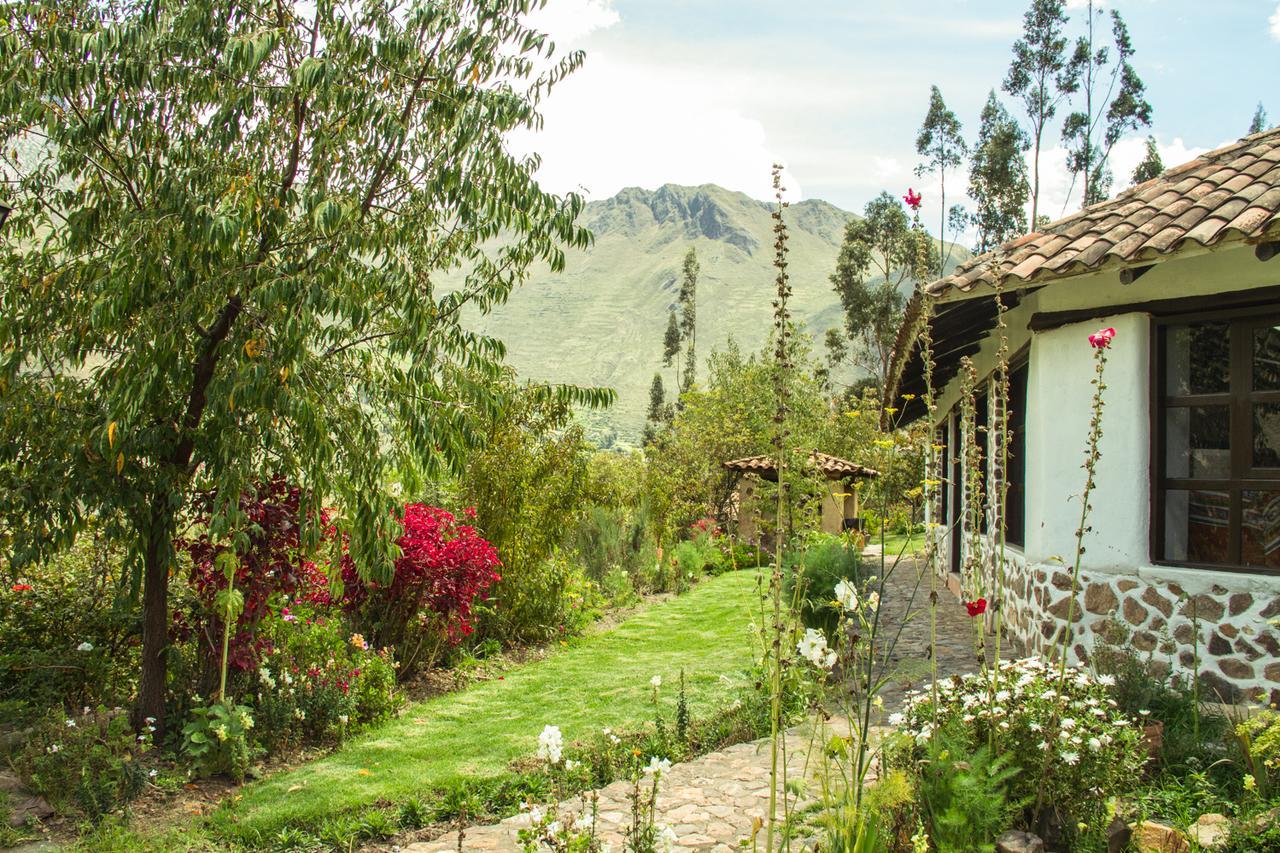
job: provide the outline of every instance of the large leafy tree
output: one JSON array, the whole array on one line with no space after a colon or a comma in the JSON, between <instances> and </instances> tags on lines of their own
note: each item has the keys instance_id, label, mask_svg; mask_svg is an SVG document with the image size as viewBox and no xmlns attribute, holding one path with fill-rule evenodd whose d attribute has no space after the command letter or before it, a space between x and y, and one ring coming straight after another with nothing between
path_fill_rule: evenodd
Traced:
<instances>
[{"instance_id":1,"label":"large leafy tree","mask_svg":"<svg viewBox=\"0 0 1280 853\"><path fill-rule=\"evenodd\" d=\"M904 285L908 281L919 243L903 205L886 191L867 203L862 218L849 220L835 270L830 279L844 309L845 335L852 346L844 350L833 336L828 336L827 347L830 353L841 356L847 353L883 387L907 298Z\"/></svg>"},{"instance_id":2,"label":"large leafy tree","mask_svg":"<svg viewBox=\"0 0 1280 853\"><path fill-rule=\"evenodd\" d=\"M1039 221L1038 206L1040 191L1040 174L1039 165L1044 131L1063 103L1078 87L1077 77L1068 62L1067 51L1068 42L1062 31L1068 21L1064 0L1033 0L1023 19L1023 34L1013 45L1011 64L1001 87L1005 92L1021 101L1029 124L1032 150L1031 207L1028 219L1030 230L1034 231Z\"/></svg>"},{"instance_id":3,"label":"large leafy tree","mask_svg":"<svg viewBox=\"0 0 1280 853\"><path fill-rule=\"evenodd\" d=\"M977 203L972 219L977 231L976 252L981 253L997 247L1022 233L1025 225L1024 212L1030 190L1024 153L1030 144L1027 135L1011 117L992 91L982 112L978 136L971 160L969 194Z\"/></svg>"},{"instance_id":4,"label":"large leafy tree","mask_svg":"<svg viewBox=\"0 0 1280 853\"><path fill-rule=\"evenodd\" d=\"M1107 199L1112 179L1108 165L1109 155L1114 145L1127 131L1150 126L1152 109L1145 97L1145 87L1130 61L1134 51L1127 27L1117 9L1110 12L1113 47L1101 44L1099 30L1104 14L1090 1L1086 12L1085 33L1078 38L1070 64L1071 73L1078 81L1085 101L1081 107L1068 115L1063 126L1063 138L1068 147L1067 167L1073 174L1082 178L1084 206Z\"/></svg>"},{"instance_id":5,"label":"large leafy tree","mask_svg":"<svg viewBox=\"0 0 1280 853\"><path fill-rule=\"evenodd\" d=\"M563 265L562 246L585 246L590 236L573 224L582 201L543 193L531 175L537 159L514 156L503 141L511 130L538 127L540 98L581 62L578 53L555 58L551 43L521 22L536 0L416 0L395 4L280 3L269 0L16 0L0 12L0 135L12 213L0 259L0 516L14 531L12 558L25 562L66 545L87 517L109 519L134 544L145 614L138 713L163 719L174 529L197 489L218 495L206 518L211 537L247 547L249 526L239 499L251 483L282 475L303 488L300 523L318 524L320 501L337 501L356 565L364 577L389 579L399 527L383 485L393 469L427 475L460 469L464 450L483 439L474 417L498 410L501 345L460 325L463 309L485 311L506 299L532 262ZM548 388L544 394L600 403L600 394ZM445 291L437 279L461 267L463 284ZM501 232L502 249L485 250Z\"/></svg>"},{"instance_id":6,"label":"large leafy tree","mask_svg":"<svg viewBox=\"0 0 1280 853\"><path fill-rule=\"evenodd\" d=\"M915 170L919 177L938 173L940 185L940 226L939 237L942 242L938 274L943 276L950 253L946 240L948 220L959 226L965 221L962 209L946 210L946 174L948 170L958 168L968 154L967 145L961 133L961 124L955 114L946 105L939 88L935 85L931 87L929 107L916 139L916 152L926 159Z\"/></svg>"}]
</instances>

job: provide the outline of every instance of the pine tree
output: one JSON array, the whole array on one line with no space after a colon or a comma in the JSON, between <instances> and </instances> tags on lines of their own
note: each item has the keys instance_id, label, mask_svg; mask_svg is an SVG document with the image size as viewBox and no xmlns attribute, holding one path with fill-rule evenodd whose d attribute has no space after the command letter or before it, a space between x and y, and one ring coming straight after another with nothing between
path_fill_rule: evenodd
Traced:
<instances>
[{"instance_id":1,"label":"pine tree","mask_svg":"<svg viewBox=\"0 0 1280 853\"><path fill-rule=\"evenodd\" d=\"M1110 47L1097 45L1096 28L1104 13L1089 0L1086 22L1086 33L1078 38L1069 67L1080 81L1085 100L1083 109L1072 112L1064 122L1063 137L1069 148L1067 166L1072 173L1083 177L1083 207L1105 200L1112 182L1107 160L1114 145L1126 131L1150 126L1152 108L1145 98L1145 87L1129 60L1134 52L1127 28L1119 12L1113 9L1110 14L1115 52L1114 59Z\"/></svg>"},{"instance_id":2,"label":"pine tree","mask_svg":"<svg viewBox=\"0 0 1280 853\"><path fill-rule=\"evenodd\" d=\"M1159 176L1164 170L1164 165L1154 137L1148 136L1146 143L1146 152L1144 158L1136 168L1132 176L1133 184L1141 183Z\"/></svg>"},{"instance_id":3,"label":"pine tree","mask_svg":"<svg viewBox=\"0 0 1280 853\"><path fill-rule=\"evenodd\" d=\"M669 411L666 405L664 384L660 373L655 373L651 385L648 411L642 440L645 445L652 444L656 439L659 427L669 420L668 415Z\"/></svg>"},{"instance_id":4,"label":"pine tree","mask_svg":"<svg viewBox=\"0 0 1280 853\"><path fill-rule=\"evenodd\" d=\"M945 249L948 213L945 202L945 176L948 169L959 167L967 153L967 146L961 135L961 124L953 112L947 108L939 89L935 84L931 89L929 108L916 140L916 152L927 159L915 169L917 176L925 176L938 172L940 181L940 237L944 250L940 257L939 275L943 274L951 250ZM957 214L952 210L951 215L955 223Z\"/></svg>"},{"instance_id":5,"label":"pine tree","mask_svg":"<svg viewBox=\"0 0 1280 853\"><path fill-rule=\"evenodd\" d=\"M678 297L681 310L679 331L685 346L685 367L683 380L679 386L682 391L691 387L696 377L696 314L697 286L700 269L695 250L691 247L686 254L683 263L681 284Z\"/></svg>"},{"instance_id":6,"label":"pine tree","mask_svg":"<svg viewBox=\"0 0 1280 853\"><path fill-rule=\"evenodd\" d=\"M1268 128L1268 117L1262 102L1259 102L1249 128L1249 135L1260 133Z\"/></svg>"},{"instance_id":7,"label":"pine tree","mask_svg":"<svg viewBox=\"0 0 1280 853\"><path fill-rule=\"evenodd\" d=\"M1031 144L1026 134L999 101L993 89L981 114L980 127L971 162L969 194L978 204L972 220L977 229L977 241L974 251L980 253L993 249L1024 232L1024 211L1030 191L1024 154Z\"/></svg>"},{"instance_id":8,"label":"pine tree","mask_svg":"<svg viewBox=\"0 0 1280 853\"><path fill-rule=\"evenodd\" d=\"M1012 45L1013 57L1002 87L1005 92L1021 100L1028 120L1032 150L1031 207L1028 219L1030 230L1035 232L1038 219L1040 187L1039 166L1043 134L1048 124L1055 116L1058 108L1079 86L1067 64L1067 41L1062 31L1068 20L1063 0L1033 0L1030 8L1024 15L1023 35Z\"/></svg>"}]
</instances>

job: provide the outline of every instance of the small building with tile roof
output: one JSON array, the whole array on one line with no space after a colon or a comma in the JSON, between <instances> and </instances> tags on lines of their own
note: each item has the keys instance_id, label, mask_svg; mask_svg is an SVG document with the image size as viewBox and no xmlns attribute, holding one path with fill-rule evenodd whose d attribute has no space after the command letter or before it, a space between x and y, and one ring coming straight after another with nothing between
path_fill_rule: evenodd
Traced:
<instances>
[{"instance_id":1,"label":"small building with tile roof","mask_svg":"<svg viewBox=\"0 0 1280 853\"><path fill-rule=\"evenodd\" d=\"M884 405L900 407L908 421L924 416L926 369L918 340L926 322L932 339L936 445L942 447L944 477L929 506L943 555L941 571L959 590L982 591L1001 605L1004 627L1029 647L1049 651L1073 612L1072 655L1079 662L1091 657L1103 627L1118 627L1132 649L1185 673L1199 660L1202 689L1227 701L1280 701L1280 259L1280 135L1279 128L1243 138L960 265L952 274L921 287L911 300L895 351ZM970 442L983 452L984 495L996 481L991 456L1001 457L997 383L1002 338L1009 354L1010 382L1005 561L997 572L989 502L971 515L963 459ZM1069 608L1095 369L1089 335L1104 327L1115 330L1107 352L1101 444L1076 604ZM972 418L962 416L963 376L977 376ZM976 534L966 518L985 517Z\"/></svg>"},{"instance_id":2,"label":"small building with tile roof","mask_svg":"<svg viewBox=\"0 0 1280 853\"><path fill-rule=\"evenodd\" d=\"M805 460L808 472L822 477L827 485L820 495L820 528L824 533L836 534L857 527L859 505L856 481L880 476L877 471L825 453L812 451ZM725 469L738 475L737 504L738 539L743 542L760 544L760 524L762 516L768 516L769 508L760 504L753 479L757 478L777 483L778 471L774 457L766 454L727 461L722 464Z\"/></svg>"}]
</instances>

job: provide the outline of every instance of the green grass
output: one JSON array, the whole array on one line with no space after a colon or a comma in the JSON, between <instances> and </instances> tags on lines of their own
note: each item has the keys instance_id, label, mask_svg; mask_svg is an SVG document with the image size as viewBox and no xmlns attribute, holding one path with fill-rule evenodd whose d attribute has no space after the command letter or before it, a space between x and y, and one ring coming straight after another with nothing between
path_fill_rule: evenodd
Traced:
<instances>
[{"instance_id":1,"label":"green grass","mask_svg":"<svg viewBox=\"0 0 1280 853\"><path fill-rule=\"evenodd\" d=\"M900 555L907 556L917 553L923 552L925 545L924 534L920 532L908 536L904 534L896 534L886 535L884 539L883 553L890 558ZM878 534L868 535L867 543L869 546L882 544Z\"/></svg>"},{"instance_id":2,"label":"green grass","mask_svg":"<svg viewBox=\"0 0 1280 853\"><path fill-rule=\"evenodd\" d=\"M664 698L670 707L681 668L685 670L688 696L694 714L713 710L729 692L722 676L737 682L754 655L749 625L758 605L755 571L743 571L708 580L681 597L648 608L607 632L590 636L547 659L510 671L504 678L411 705L401 717L358 738L330 756L243 788L241 800L215 818L220 831L244 838L268 838L284 826L312 826L333 815L357 811L376 804L395 803L466 778L473 781L502 776L511 760L532 754L544 724L559 725L567 741L586 738L606 726L633 727L652 717L650 678L661 675Z\"/></svg>"}]
</instances>

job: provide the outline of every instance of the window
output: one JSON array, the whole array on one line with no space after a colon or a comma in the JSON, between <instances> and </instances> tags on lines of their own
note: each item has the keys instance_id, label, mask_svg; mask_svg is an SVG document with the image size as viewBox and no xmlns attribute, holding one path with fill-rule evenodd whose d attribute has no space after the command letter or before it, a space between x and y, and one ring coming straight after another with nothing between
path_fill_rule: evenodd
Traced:
<instances>
[{"instance_id":1,"label":"window","mask_svg":"<svg viewBox=\"0 0 1280 853\"><path fill-rule=\"evenodd\" d=\"M1155 478L1153 549L1158 561L1280 574L1280 317L1254 310L1245 315L1218 315L1192 321L1172 319L1158 324L1156 338L1153 470Z\"/></svg>"},{"instance_id":2,"label":"window","mask_svg":"<svg viewBox=\"0 0 1280 853\"><path fill-rule=\"evenodd\" d=\"M1011 370L1009 385L1009 431L1007 489L1005 512L1005 538L1007 543L1025 546L1026 451L1026 413L1029 365L1025 362Z\"/></svg>"}]
</instances>

